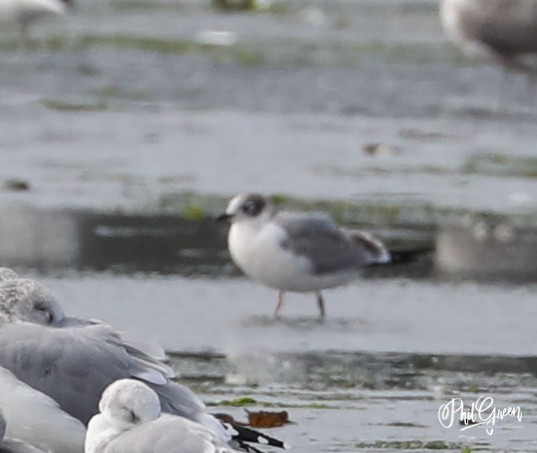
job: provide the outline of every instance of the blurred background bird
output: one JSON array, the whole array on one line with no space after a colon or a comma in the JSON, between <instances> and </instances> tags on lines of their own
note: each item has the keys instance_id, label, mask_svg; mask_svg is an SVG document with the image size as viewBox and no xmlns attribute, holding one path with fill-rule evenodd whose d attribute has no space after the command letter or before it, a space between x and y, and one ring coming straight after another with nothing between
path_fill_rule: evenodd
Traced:
<instances>
[{"instance_id":1,"label":"blurred background bird","mask_svg":"<svg viewBox=\"0 0 537 453\"><path fill-rule=\"evenodd\" d=\"M17 26L23 38L27 40L30 39L30 29L33 23L43 18L55 16L64 16L74 5L73 0L0 0L0 20L13 23Z\"/></svg>"},{"instance_id":2,"label":"blurred background bird","mask_svg":"<svg viewBox=\"0 0 537 453\"><path fill-rule=\"evenodd\" d=\"M443 27L449 38L460 47L465 54L470 57L484 57L500 63L505 70L504 80L509 71L519 71L529 75L530 86L533 88L537 79L537 0L443 0L441 4L440 15Z\"/></svg>"}]
</instances>

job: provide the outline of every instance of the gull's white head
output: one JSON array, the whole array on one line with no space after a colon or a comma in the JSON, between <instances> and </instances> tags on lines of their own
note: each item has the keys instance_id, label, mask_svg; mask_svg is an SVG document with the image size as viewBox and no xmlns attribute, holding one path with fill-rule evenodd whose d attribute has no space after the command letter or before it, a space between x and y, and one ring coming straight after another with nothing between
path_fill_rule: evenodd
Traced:
<instances>
[{"instance_id":1,"label":"gull's white head","mask_svg":"<svg viewBox=\"0 0 537 453\"><path fill-rule=\"evenodd\" d=\"M160 416L161 410L160 402L156 393L149 387L145 384L139 381L131 379L122 379L110 384L104 391L98 406L101 413L108 421L112 425L124 429L151 421L156 419Z\"/></svg>"},{"instance_id":2,"label":"gull's white head","mask_svg":"<svg viewBox=\"0 0 537 453\"><path fill-rule=\"evenodd\" d=\"M6 322L22 321L45 325L53 325L61 322L64 318L64 313L58 301L48 289L34 280L28 279L16 279L4 281L0 283L0 319Z\"/></svg>"},{"instance_id":3,"label":"gull's white head","mask_svg":"<svg viewBox=\"0 0 537 453\"><path fill-rule=\"evenodd\" d=\"M233 223L245 222L254 223L263 223L269 220L274 214L274 207L266 198L258 194L239 194L230 200L226 209L225 213L219 216L217 220L227 220Z\"/></svg>"}]
</instances>

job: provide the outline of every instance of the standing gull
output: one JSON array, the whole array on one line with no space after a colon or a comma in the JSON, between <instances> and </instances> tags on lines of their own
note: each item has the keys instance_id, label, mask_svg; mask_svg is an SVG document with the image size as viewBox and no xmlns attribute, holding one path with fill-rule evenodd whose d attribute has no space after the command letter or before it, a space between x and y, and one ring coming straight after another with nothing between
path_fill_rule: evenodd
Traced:
<instances>
[{"instance_id":1,"label":"standing gull","mask_svg":"<svg viewBox=\"0 0 537 453\"><path fill-rule=\"evenodd\" d=\"M85 428L83 424L60 409L59 404L49 397L20 381L9 371L0 366L0 409L7 424L6 436L13 439L17 439L55 453L82 453L84 448ZM4 451L0 447L0 453Z\"/></svg>"},{"instance_id":2,"label":"standing gull","mask_svg":"<svg viewBox=\"0 0 537 453\"><path fill-rule=\"evenodd\" d=\"M96 415L90 420L85 445L85 453L230 453L234 452L216 436L214 432L199 424L178 416L167 414L161 414L160 402L156 393L146 385L141 382L130 379L123 379L113 383L104 391L99 404L100 414Z\"/></svg>"},{"instance_id":3,"label":"standing gull","mask_svg":"<svg viewBox=\"0 0 537 453\"><path fill-rule=\"evenodd\" d=\"M228 246L232 259L242 271L250 277L268 286L279 290L278 301L274 315L278 315L283 305L285 292L315 292L321 318L325 316L324 300L320 290L341 286L357 278L361 269L371 264L391 262L390 254L381 242L368 234L339 227L327 215L289 212L277 212L270 202L260 195L254 194L242 194L236 196L230 201L224 214L218 217L219 220L229 220L231 224L228 236Z\"/></svg>"},{"instance_id":4,"label":"standing gull","mask_svg":"<svg viewBox=\"0 0 537 453\"><path fill-rule=\"evenodd\" d=\"M127 342L111 327L103 323L66 318L59 303L47 289L33 280L7 280L0 284L0 365L11 371L17 378L57 401L62 409L86 424L98 411L98 403L104 389L114 381L126 378L138 379L153 389L159 397L163 412L178 415L201 424L217 433L222 441L227 442L233 437L233 443L254 442L284 447L282 442L251 430L231 430L207 412L205 405L187 388L171 381L175 374L170 368Z\"/></svg>"},{"instance_id":5,"label":"standing gull","mask_svg":"<svg viewBox=\"0 0 537 453\"><path fill-rule=\"evenodd\" d=\"M537 54L537 0L442 0L440 11L442 24L448 36L461 47L464 52L469 55L483 55L492 57L508 68L526 71L532 71L536 70L535 61Z\"/></svg>"}]
</instances>

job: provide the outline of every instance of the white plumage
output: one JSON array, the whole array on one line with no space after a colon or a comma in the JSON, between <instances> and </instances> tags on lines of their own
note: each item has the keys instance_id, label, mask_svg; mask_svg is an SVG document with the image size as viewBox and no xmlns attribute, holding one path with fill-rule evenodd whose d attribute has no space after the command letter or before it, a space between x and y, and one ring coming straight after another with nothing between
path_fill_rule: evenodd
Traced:
<instances>
[{"instance_id":1,"label":"white plumage","mask_svg":"<svg viewBox=\"0 0 537 453\"><path fill-rule=\"evenodd\" d=\"M155 392L146 385L136 380L125 379L114 382L106 388L99 403L100 413L91 419L88 428L85 445L85 453L232 453L233 450L220 440L218 435L204 426L181 417L168 414L161 414L159 399Z\"/></svg>"},{"instance_id":2,"label":"white plumage","mask_svg":"<svg viewBox=\"0 0 537 453\"><path fill-rule=\"evenodd\" d=\"M349 230L339 227L327 216L320 214L307 214L288 212L276 212L272 205L262 196L254 194L243 194L235 197L230 201L225 213L220 217L230 220L231 224L228 236L228 246L232 259L243 272L251 278L280 291L275 316L283 306L283 293L288 292L315 292L321 316L324 316L324 302L320 291L346 284L356 278L362 268L375 263L385 263L391 260L390 254L380 241L362 232Z\"/></svg>"}]
</instances>

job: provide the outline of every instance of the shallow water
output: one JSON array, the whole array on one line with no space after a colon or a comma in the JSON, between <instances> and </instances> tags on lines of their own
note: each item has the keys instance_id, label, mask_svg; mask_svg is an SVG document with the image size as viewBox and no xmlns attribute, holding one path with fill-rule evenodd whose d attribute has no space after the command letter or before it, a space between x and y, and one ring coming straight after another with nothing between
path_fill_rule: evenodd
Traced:
<instances>
[{"instance_id":1,"label":"shallow water","mask_svg":"<svg viewBox=\"0 0 537 453\"><path fill-rule=\"evenodd\" d=\"M94 1L63 22L55 21L35 28L35 46L16 46L8 29L0 29L6 43L0 49L0 178L27 181L29 193L0 192L0 200L43 206L143 211L161 209L174 194L190 191L229 196L244 189L306 198L366 200L392 199L405 206L415 203L524 214L536 212L535 116L523 79L514 74L504 90L505 101L495 108L501 74L497 68L463 59L444 38L436 15L436 1L297 2L276 13L223 14L206 7L205 3L156 1L149 6L136 1ZM237 42L231 46L199 44L199 33L213 30L236 34ZM378 142L384 146L373 156L363 150Z\"/></svg>"},{"instance_id":2,"label":"shallow water","mask_svg":"<svg viewBox=\"0 0 537 453\"><path fill-rule=\"evenodd\" d=\"M246 354L264 349L270 352L334 349L352 351L387 351L433 353L531 355L537 352L534 345L526 340L532 336L535 311L535 286L488 285L473 283L442 283L395 278L362 280L348 287L326 292L328 319L319 323L315 299L309 295L288 294L283 319L277 321L271 317L276 301L276 292L262 287L242 278L197 278L146 276L142 274L134 277L104 274L66 275L57 279L43 279L65 303L67 312L102 319L122 329L143 335L154 331L155 339L170 350L203 350L211 348L221 352Z\"/></svg>"},{"instance_id":3,"label":"shallow water","mask_svg":"<svg viewBox=\"0 0 537 453\"><path fill-rule=\"evenodd\" d=\"M277 320L272 317L276 293L240 278L190 278L141 274L132 276L87 273L41 278L64 303L68 314L96 317L143 338L157 340L170 351L172 365L178 370L181 381L191 385L215 411L227 413L240 420L245 418L244 408L229 407L222 401L247 396L255 400L248 410L287 410L295 423L269 431L291 443L296 451L334 452L415 450L424 451L439 449L459 451L466 447L495 451L536 451L535 424L536 353L533 338L535 311L535 286L490 285L471 283L441 283L403 279L365 279L345 288L326 292L328 318L322 323L317 318L313 297L289 295L282 318ZM520 406L523 416L519 428L507 429L497 422L498 428L489 436L480 426L461 433L459 425L443 429L437 415L440 406L457 396L469 405L480 396L492 396L495 407Z\"/></svg>"},{"instance_id":4,"label":"shallow water","mask_svg":"<svg viewBox=\"0 0 537 453\"><path fill-rule=\"evenodd\" d=\"M221 401L247 395L258 401L249 408L283 407L295 423L272 431L303 452L412 451L536 451L535 277L528 283L449 281L437 274L430 254L413 266L373 270L348 287L326 292L328 318L320 323L312 296L289 295L281 320L272 319L277 294L240 277L225 251L224 230L218 230L206 220L226 197L246 189L300 199L380 205L373 218L343 219L373 229L394 244L433 244L437 225L445 221L436 210L483 211L509 214L510 221L532 227L537 210L536 115L522 77L513 75L499 97L501 73L492 66L463 59L444 38L436 14L437 0L326 0L277 3L272 11L252 14L218 13L200 1L155 0L151 2L94 0L81 4L76 16L36 27L34 45L20 45L7 27L0 28L0 193L0 260L47 283L72 315L103 319L120 329L164 344L183 381L194 387L215 410L244 418L243 408L227 407ZM482 428L442 428L437 417L439 406L457 395L469 404L482 395L493 396L496 407L521 406L523 427L486 434ZM207 196L206 205L190 205L190 218L180 201L187 194ZM232 45L208 44L210 31L224 31Z\"/></svg>"}]
</instances>

